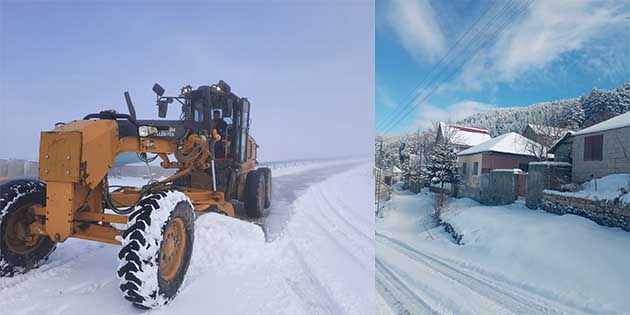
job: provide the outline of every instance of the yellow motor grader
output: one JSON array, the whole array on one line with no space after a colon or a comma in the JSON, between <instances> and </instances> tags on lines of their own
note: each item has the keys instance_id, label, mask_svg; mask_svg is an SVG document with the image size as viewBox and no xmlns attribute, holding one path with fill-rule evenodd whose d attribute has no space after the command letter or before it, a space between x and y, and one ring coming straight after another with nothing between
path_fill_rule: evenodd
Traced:
<instances>
[{"instance_id":1,"label":"yellow motor grader","mask_svg":"<svg viewBox=\"0 0 630 315\"><path fill-rule=\"evenodd\" d=\"M271 171L267 168L256 168L256 143L249 134L250 104L247 98L238 97L224 81L213 85L181 88L179 96L164 96L165 90L158 83L153 86L160 118L165 118L170 104L177 102L182 108L180 120L138 120L129 93L124 93L129 115L110 110L87 115L84 119L56 125L54 130L41 133L39 160L39 180L27 179L4 180L0 187L0 276L12 276L26 272L41 265L55 249L56 244L71 237L120 245L118 275L123 296L134 305L143 308L155 308L166 304L176 296L188 269L193 248L195 212L215 212L235 217L234 200L242 201L248 216L260 217L271 204ZM109 183L108 174L117 156L131 151L147 164L159 158L161 167L175 170L173 175L162 180L154 180L141 187L116 186ZM220 129L211 115L217 110L228 120Z\"/></svg>"}]
</instances>

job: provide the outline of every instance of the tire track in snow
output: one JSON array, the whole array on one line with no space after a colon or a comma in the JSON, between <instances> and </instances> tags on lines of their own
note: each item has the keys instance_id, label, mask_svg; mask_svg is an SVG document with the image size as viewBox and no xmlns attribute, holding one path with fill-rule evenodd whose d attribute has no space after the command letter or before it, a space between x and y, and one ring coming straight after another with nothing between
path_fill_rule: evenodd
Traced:
<instances>
[{"instance_id":1,"label":"tire track in snow","mask_svg":"<svg viewBox=\"0 0 630 315\"><path fill-rule=\"evenodd\" d=\"M401 314L429 314L440 315L440 313L431 308L431 307L426 301L410 288L390 269L378 258L375 258L377 288L381 285L386 296L391 298L395 301L392 306ZM402 296L409 300L415 302L413 305L405 305L401 300Z\"/></svg>"},{"instance_id":2,"label":"tire track in snow","mask_svg":"<svg viewBox=\"0 0 630 315\"><path fill-rule=\"evenodd\" d=\"M337 243L349 252L353 250L359 249L363 258L356 257L363 264L373 256L375 252L367 250L369 248L373 248L374 239L370 238L357 228L354 226L342 215L340 213L347 210L338 206L335 202L330 200L325 191L319 190L319 194L318 203L324 203L319 207L329 215L319 215L314 217L313 220L319 220L326 221L329 227L332 226L332 231L340 234L346 241L341 242L328 230L327 234L334 238Z\"/></svg>"},{"instance_id":3,"label":"tire track in snow","mask_svg":"<svg viewBox=\"0 0 630 315\"><path fill-rule=\"evenodd\" d=\"M336 211L332 211L335 215L337 217L351 229L359 236L366 241L370 243L374 243L374 239L366 234L354 225L346 216L342 214L343 210L348 207L341 207L337 205L337 203L331 201L326 193L321 193L322 196L327 205L332 209ZM337 198L341 204L346 204L339 198Z\"/></svg>"},{"instance_id":4,"label":"tire track in snow","mask_svg":"<svg viewBox=\"0 0 630 315\"><path fill-rule=\"evenodd\" d=\"M352 259L355 263L365 269L367 261L359 257L347 246L345 242L341 242L337 236L338 235L334 235L330 229L326 228L326 223L319 222L322 220L320 214L314 215L311 213L306 213L306 214L314 224L317 229L324 233L318 234L330 239L330 244L334 244L337 248L347 256Z\"/></svg>"},{"instance_id":5,"label":"tire track in snow","mask_svg":"<svg viewBox=\"0 0 630 315\"><path fill-rule=\"evenodd\" d=\"M468 272L462 271L455 268L447 263L423 253L403 242L381 234L377 232L376 237L383 242L394 246L389 246L412 259L425 266L478 294L496 302L515 312L514 314L579 314L583 313L569 306L560 304L556 301L553 303L543 301L543 297L538 296L534 293L530 292L518 292L523 290L515 288L507 288L505 282L502 286L500 282L492 278L491 283L484 279L473 276ZM586 313L596 313L596 310L591 310ZM560 306L564 311L557 310Z\"/></svg>"},{"instance_id":6,"label":"tire track in snow","mask_svg":"<svg viewBox=\"0 0 630 315\"><path fill-rule=\"evenodd\" d=\"M297 281L288 277L284 277L292 290L305 301L308 302L309 309L317 309L317 314L343 314L345 313L342 308L335 300L329 290L315 275L313 270L308 264L293 241L288 244L287 250L293 253L293 254L301 271L293 276L296 278L302 278L302 281ZM305 286L304 283L309 283L311 286Z\"/></svg>"}]
</instances>

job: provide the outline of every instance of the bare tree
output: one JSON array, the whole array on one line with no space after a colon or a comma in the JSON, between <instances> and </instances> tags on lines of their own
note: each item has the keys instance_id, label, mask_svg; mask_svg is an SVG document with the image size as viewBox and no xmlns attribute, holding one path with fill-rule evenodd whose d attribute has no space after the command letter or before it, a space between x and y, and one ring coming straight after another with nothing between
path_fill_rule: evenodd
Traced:
<instances>
[{"instance_id":1,"label":"bare tree","mask_svg":"<svg viewBox=\"0 0 630 315\"><path fill-rule=\"evenodd\" d=\"M547 117L544 118L532 121L528 124L523 132L523 135L533 141L526 143L526 148L527 152L533 155L540 160L549 160L549 149L570 130L560 127L562 123L559 118Z\"/></svg>"}]
</instances>

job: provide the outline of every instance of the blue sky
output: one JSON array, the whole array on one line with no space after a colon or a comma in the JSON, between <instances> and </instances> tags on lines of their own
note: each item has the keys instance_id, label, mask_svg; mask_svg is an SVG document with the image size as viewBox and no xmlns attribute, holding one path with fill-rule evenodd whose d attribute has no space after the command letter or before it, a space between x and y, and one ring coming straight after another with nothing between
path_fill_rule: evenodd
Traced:
<instances>
[{"instance_id":1,"label":"blue sky","mask_svg":"<svg viewBox=\"0 0 630 315\"><path fill-rule=\"evenodd\" d=\"M167 2L151 3L147 1L85 2L40 2L0 0L0 157L37 158L39 131L51 129L55 122L78 119L89 113L111 108L126 112L123 91L130 91L140 118L158 118L151 86L157 81L174 95L186 83L195 86L212 84L223 78L238 95L248 97L252 103L252 134L260 145L259 160L270 160L362 154L369 154L373 148L374 120L374 5L368 1L342 2L337 1L281 2ZM168 115L175 118L179 109L172 106Z\"/></svg>"},{"instance_id":2,"label":"blue sky","mask_svg":"<svg viewBox=\"0 0 630 315\"><path fill-rule=\"evenodd\" d=\"M462 0L454 1L402 0L388 1L376 0L376 121L377 133L398 134L428 127L435 121L460 119L472 114L502 107L523 106L538 102L587 95L593 87L604 88L617 87L630 80L630 2L575 0L562 1L492 0Z\"/></svg>"}]
</instances>

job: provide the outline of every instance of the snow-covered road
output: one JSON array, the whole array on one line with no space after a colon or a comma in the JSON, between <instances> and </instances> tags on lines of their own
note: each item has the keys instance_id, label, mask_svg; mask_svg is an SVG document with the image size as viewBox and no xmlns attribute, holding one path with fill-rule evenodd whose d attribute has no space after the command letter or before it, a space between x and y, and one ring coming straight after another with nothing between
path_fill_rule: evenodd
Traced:
<instances>
[{"instance_id":1,"label":"snow-covered road","mask_svg":"<svg viewBox=\"0 0 630 315\"><path fill-rule=\"evenodd\" d=\"M376 259L377 278L380 286L396 299L397 295L406 301L396 300L402 309L406 309L412 314L571 314L584 314L579 311L569 307L562 307L556 302L547 301L544 297L515 287L499 279L488 274L478 275L453 263L433 255L427 254L401 241L383 235L377 234L377 243L379 255ZM411 280L414 287L420 283L422 290L410 289L408 284ZM396 259L395 266L390 263L388 259ZM422 276L412 281L414 274ZM378 258L382 255L389 257L387 259ZM403 260L405 266L400 266Z\"/></svg>"},{"instance_id":2,"label":"snow-covered road","mask_svg":"<svg viewBox=\"0 0 630 315\"><path fill-rule=\"evenodd\" d=\"M155 314L369 314L374 312L374 259L373 183L371 163L364 161L344 161L278 170L274 177L274 204L269 214L260 222L266 228L265 233L258 225L211 213L200 216L195 223L195 245L191 265L179 296L168 306L148 313ZM47 264L26 274L10 278L0 278L0 308L2 314L138 314L144 312L133 307L122 298L115 272L117 264L116 257L119 247L80 240L70 240L60 245Z\"/></svg>"},{"instance_id":3,"label":"snow-covered road","mask_svg":"<svg viewBox=\"0 0 630 315\"><path fill-rule=\"evenodd\" d=\"M630 287L622 278L629 273L622 269L624 257L620 257L630 243L630 237L624 231L599 226L585 219L573 216L559 216L527 209L521 204L499 207L484 207L473 201L465 199L453 201L450 212L444 215L464 236L464 247L454 244L450 235L434 224L431 219L432 201L430 193L411 194L407 191L395 191L382 218L377 220L375 245L376 255L376 282L379 295L378 313L383 314L629 314L628 304L620 292ZM611 256L614 248L618 254Z\"/></svg>"}]
</instances>

